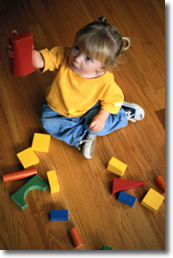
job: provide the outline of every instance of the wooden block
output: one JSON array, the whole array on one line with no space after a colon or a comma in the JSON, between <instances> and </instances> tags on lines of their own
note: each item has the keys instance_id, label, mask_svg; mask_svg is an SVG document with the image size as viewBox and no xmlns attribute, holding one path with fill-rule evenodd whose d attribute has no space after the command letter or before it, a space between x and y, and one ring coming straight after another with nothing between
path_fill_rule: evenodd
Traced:
<instances>
[{"instance_id":1,"label":"wooden block","mask_svg":"<svg viewBox=\"0 0 173 258\"><path fill-rule=\"evenodd\" d=\"M32 146L31 146L34 151L45 152L47 153L49 149L50 141L50 135L46 134L36 133L34 133L33 141L32 142Z\"/></svg>"},{"instance_id":2,"label":"wooden block","mask_svg":"<svg viewBox=\"0 0 173 258\"><path fill-rule=\"evenodd\" d=\"M50 220L53 221L67 221L68 219L68 210L51 210L50 213Z\"/></svg>"},{"instance_id":3,"label":"wooden block","mask_svg":"<svg viewBox=\"0 0 173 258\"><path fill-rule=\"evenodd\" d=\"M25 198L28 192L29 192L36 189L40 190L44 192L48 187L48 183L47 185L46 182L36 174L35 176L34 176L25 184L18 190L13 194L12 193L11 197L22 210L24 210L27 206L26 201L25 203Z\"/></svg>"},{"instance_id":4,"label":"wooden block","mask_svg":"<svg viewBox=\"0 0 173 258\"><path fill-rule=\"evenodd\" d=\"M129 190L130 189L137 188L137 187L145 185L146 182L142 181L128 180L124 179L114 178L112 184L112 194L115 194L116 192Z\"/></svg>"},{"instance_id":5,"label":"wooden block","mask_svg":"<svg viewBox=\"0 0 173 258\"><path fill-rule=\"evenodd\" d=\"M159 193L153 189L151 187L141 202L141 204L149 209L154 212L156 212L161 205L164 199L164 196L163 196Z\"/></svg>"},{"instance_id":6,"label":"wooden block","mask_svg":"<svg viewBox=\"0 0 173 258\"><path fill-rule=\"evenodd\" d=\"M163 192L165 192L165 180L164 179L161 175L157 177L156 176L155 180L158 185Z\"/></svg>"},{"instance_id":7,"label":"wooden block","mask_svg":"<svg viewBox=\"0 0 173 258\"><path fill-rule=\"evenodd\" d=\"M17 180L32 176L32 175L37 174L37 172L36 168L30 168L28 169L19 171L6 174L2 175L3 180L4 182L8 182Z\"/></svg>"},{"instance_id":8,"label":"wooden block","mask_svg":"<svg viewBox=\"0 0 173 258\"><path fill-rule=\"evenodd\" d=\"M113 250L113 248L108 246L103 246L102 250Z\"/></svg>"},{"instance_id":9,"label":"wooden block","mask_svg":"<svg viewBox=\"0 0 173 258\"><path fill-rule=\"evenodd\" d=\"M12 35L9 39L9 43L12 47L12 50L14 54L14 58L10 58L10 69L14 76L25 76L31 73L35 70L32 65L32 56L33 42L33 38L31 34L26 32L23 33L15 35Z\"/></svg>"},{"instance_id":10,"label":"wooden block","mask_svg":"<svg viewBox=\"0 0 173 258\"><path fill-rule=\"evenodd\" d=\"M113 173L119 176L122 176L124 173L127 167L128 166L124 163L113 157L112 157L108 164L107 169L108 170Z\"/></svg>"},{"instance_id":11,"label":"wooden block","mask_svg":"<svg viewBox=\"0 0 173 258\"><path fill-rule=\"evenodd\" d=\"M133 207L135 203L137 198L136 197L122 191L120 191L120 193L117 199L119 201L131 207Z\"/></svg>"},{"instance_id":12,"label":"wooden block","mask_svg":"<svg viewBox=\"0 0 173 258\"><path fill-rule=\"evenodd\" d=\"M60 188L58 180L56 175L56 171L54 170L50 171L48 171L47 174L50 187L51 194L52 193L59 192Z\"/></svg>"},{"instance_id":13,"label":"wooden block","mask_svg":"<svg viewBox=\"0 0 173 258\"><path fill-rule=\"evenodd\" d=\"M30 146L29 148L28 148L17 154L17 156L24 168L28 168L28 167L37 165L39 163L39 159Z\"/></svg>"},{"instance_id":14,"label":"wooden block","mask_svg":"<svg viewBox=\"0 0 173 258\"><path fill-rule=\"evenodd\" d=\"M69 230L69 234L71 238L71 240L75 248L79 248L83 246L83 242L77 228L73 228Z\"/></svg>"}]
</instances>

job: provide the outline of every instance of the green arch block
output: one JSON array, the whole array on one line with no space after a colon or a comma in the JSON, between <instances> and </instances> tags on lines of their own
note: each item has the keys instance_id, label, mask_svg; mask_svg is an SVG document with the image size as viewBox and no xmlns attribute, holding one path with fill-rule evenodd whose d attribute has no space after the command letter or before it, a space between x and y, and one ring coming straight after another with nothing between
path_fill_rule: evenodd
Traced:
<instances>
[{"instance_id":1,"label":"green arch block","mask_svg":"<svg viewBox=\"0 0 173 258\"><path fill-rule=\"evenodd\" d=\"M26 198L27 193L33 190L42 190L43 192L48 188L48 184L40 177L37 174L34 176L25 184L18 190L13 194L12 193L11 197L18 206L23 210L27 207L27 205L25 201L25 196Z\"/></svg>"}]
</instances>

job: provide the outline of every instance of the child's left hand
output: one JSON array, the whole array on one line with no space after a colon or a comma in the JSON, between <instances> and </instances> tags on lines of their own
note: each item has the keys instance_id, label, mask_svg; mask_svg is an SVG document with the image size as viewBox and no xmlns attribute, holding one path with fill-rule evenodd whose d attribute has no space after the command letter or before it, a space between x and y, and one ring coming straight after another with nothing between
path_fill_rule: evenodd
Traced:
<instances>
[{"instance_id":1,"label":"child's left hand","mask_svg":"<svg viewBox=\"0 0 173 258\"><path fill-rule=\"evenodd\" d=\"M103 121L98 119L96 118L98 117L94 117L90 125L89 124L89 128L91 132L91 133L96 132L98 132L104 128L105 123L104 119Z\"/></svg>"},{"instance_id":2,"label":"child's left hand","mask_svg":"<svg viewBox=\"0 0 173 258\"><path fill-rule=\"evenodd\" d=\"M96 132L98 132L104 128L106 119L107 119L110 113L105 110L101 109L100 110L97 115L93 118L91 124L90 122L89 128L91 132L91 133Z\"/></svg>"}]
</instances>

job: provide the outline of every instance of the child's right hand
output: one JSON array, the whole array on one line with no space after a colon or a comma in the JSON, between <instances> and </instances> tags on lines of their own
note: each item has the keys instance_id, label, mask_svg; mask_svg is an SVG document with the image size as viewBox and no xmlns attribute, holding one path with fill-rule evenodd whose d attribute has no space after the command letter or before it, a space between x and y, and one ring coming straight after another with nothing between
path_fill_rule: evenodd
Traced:
<instances>
[{"instance_id":1,"label":"child's right hand","mask_svg":"<svg viewBox=\"0 0 173 258\"><path fill-rule=\"evenodd\" d=\"M8 42L7 49L7 53L9 57L14 58L14 54L12 49L12 45ZM18 34L17 30L14 30L10 33L13 35L17 35Z\"/></svg>"}]
</instances>

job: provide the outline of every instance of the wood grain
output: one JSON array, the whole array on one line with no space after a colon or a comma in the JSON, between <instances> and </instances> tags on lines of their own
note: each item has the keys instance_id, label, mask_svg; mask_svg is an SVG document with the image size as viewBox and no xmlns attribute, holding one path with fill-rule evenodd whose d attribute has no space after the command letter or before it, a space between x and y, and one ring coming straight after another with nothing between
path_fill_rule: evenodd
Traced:
<instances>
[{"instance_id":1,"label":"wood grain","mask_svg":"<svg viewBox=\"0 0 173 258\"><path fill-rule=\"evenodd\" d=\"M161 0L121 0L64 0L30 0L26 1L18 0L1 0L0 5L3 9L0 15L0 137L0 175L22 169L22 168L15 154L31 146L32 139L35 132L43 132L39 117L44 100L45 89L50 85L55 75L54 71L43 74L36 72L24 78L15 78L10 74L6 47L10 33L14 28L21 32L27 31L33 33L35 49L49 48L59 45L71 46L75 32L81 27L103 15L107 17L109 23L117 27L123 36L130 36L132 43L132 48L119 60L119 64L114 73L116 81L123 90L126 100L141 105L145 110L145 120L135 123L129 123L127 127L104 137L98 137L94 157L90 160L86 160L78 150L58 140L51 138L49 153L42 153L36 152L41 162L37 166L38 174L48 183L46 171L56 170L61 192L53 194L48 190L44 193L38 190L31 191L26 197L27 207L23 212L12 200L9 196L22 186L28 179L5 183L0 178L0 194L1 198L0 219L0 250L74 250L68 232L73 227L77 227L79 231L84 244L79 250L100 250L105 245L110 246L115 250L165 250L165 201L157 212L153 213L139 203L150 187L163 194L153 179L160 174L165 178L165 133L164 126L165 92L165 82L164 67L165 63L164 50L164 31L165 25L164 20L165 2ZM145 186L126 191L137 197L136 205L132 208L117 201L115 195L111 195L111 188L112 180L116 176L105 169L111 157L115 157L128 165L123 179L147 181ZM52 209L69 209L69 221L51 222L48 215Z\"/></svg>"}]
</instances>

